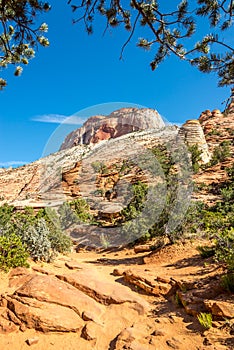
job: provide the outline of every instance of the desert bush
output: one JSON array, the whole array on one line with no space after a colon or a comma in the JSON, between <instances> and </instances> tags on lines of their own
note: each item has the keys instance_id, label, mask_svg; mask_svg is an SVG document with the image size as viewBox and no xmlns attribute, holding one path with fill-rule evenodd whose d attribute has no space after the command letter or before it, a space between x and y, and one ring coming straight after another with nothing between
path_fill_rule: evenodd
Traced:
<instances>
[{"instance_id":1,"label":"desert bush","mask_svg":"<svg viewBox=\"0 0 234 350\"><path fill-rule=\"evenodd\" d=\"M59 219L61 226L62 229L65 230L69 228L76 223L80 222L79 221L77 216L72 209L69 203L65 202L59 207L58 211Z\"/></svg>"},{"instance_id":2,"label":"desert bush","mask_svg":"<svg viewBox=\"0 0 234 350\"><path fill-rule=\"evenodd\" d=\"M5 205L0 206L0 227L3 227L11 220L13 212L14 212L14 207L7 204L3 204Z\"/></svg>"},{"instance_id":3,"label":"desert bush","mask_svg":"<svg viewBox=\"0 0 234 350\"><path fill-rule=\"evenodd\" d=\"M234 228L230 228L225 230L217 235L216 238L215 256L218 262L219 261L227 264L227 266L230 271L234 271Z\"/></svg>"},{"instance_id":4,"label":"desert bush","mask_svg":"<svg viewBox=\"0 0 234 350\"><path fill-rule=\"evenodd\" d=\"M55 210L51 208L47 208L39 211L37 215L37 218L41 218L45 219L47 226L49 230L48 237L49 240L51 245L51 249L55 252L64 253L71 251L72 243L72 242L69 236L64 232L63 232L59 218L59 217Z\"/></svg>"},{"instance_id":5,"label":"desert bush","mask_svg":"<svg viewBox=\"0 0 234 350\"><path fill-rule=\"evenodd\" d=\"M132 185L132 189L133 195L131 200L127 207L125 208L121 211L122 221L128 221L133 219L140 213L143 208L147 193L148 189L147 185L139 181L138 182Z\"/></svg>"},{"instance_id":6,"label":"desert bush","mask_svg":"<svg viewBox=\"0 0 234 350\"><path fill-rule=\"evenodd\" d=\"M199 150L198 145L191 145L193 146L189 146L188 149L191 155L192 168L193 168L194 173L197 173L199 171L200 167L201 157L202 152L203 151Z\"/></svg>"},{"instance_id":7,"label":"desert bush","mask_svg":"<svg viewBox=\"0 0 234 350\"><path fill-rule=\"evenodd\" d=\"M206 259L207 258L211 257L215 255L215 246L198 246L197 249L199 252L202 258Z\"/></svg>"},{"instance_id":8,"label":"desert bush","mask_svg":"<svg viewBox=\"0 0 234 350\"><path fill-rule=\"evenodd\" d=\"M234 273L229 273L227 274L222 276L221 281L221 286L226 290L229 292L230 292L234 293Z\"/></svg>"},{"instance_id":9,"label":"desert bush","mask_svg":"<svg viewBox=\"0 0 234 350\"><path fill-rule=\"evenodd\" d=\"M90 222L93 220L93 216L90 212L90 207L84 198L79 198L69 202L69 205L72 210L73 209L74 212L79 222Z\"/></svg>"},{"instance_id":10,"label":"desert bush","mask_svg":"<svg viewBox=\"0 0 234 350\"><path fill-rule=\"evenodd\" d=\"M220 162L224 161L226 158L230 157L231 153L230 145L229 141L222 141L219 146L215 147L210 163L210 165L215 165Z\"/></svg>"},{"instance_id":11,"label":"desert bush","mask_svg":"<svg viewBox=\"0 0 234 350\"><path fill-rule=\"evenodd\" d=\"M27 249L29 253L33 260L37 261L39 260L47 262L50 262L53 256L52 251L51 243L49 239L49 235L50 233L45 220L42 218L37 220L37 222L35 226L30 225L25 228L21 231L17 231L22 241L27 247Z\"/></svg>"},{"instance_id":12,"label":"desert bush","mask_svg":"<svg viewBox=\"0 0 234 350\"><path fill-rule=\"evenodd\" d=\"M51 245L51 249L55 252L63 253L67 253L71 251L72 246L72 242L69 236L64 233L61 229L62 228L58 227L53 226L55 227L50 227L48 237L49 240Z\"/></svg>"},{"instance_id":13,"label":"desert bush","mask_svg":"<svg viewBox=\"0 0 234 350\"><path fill-rule=\"evenodd\" d=\"M71 239L62 230L58 216L54 210L49 208L39 210L37 215L32 208L26 208L22 211L18 212L12 207L6 205L0 208L0 212L4 218L4 213L6 213L6 218L1 220L0 227L0 234L7 235L14 233L18 236L25 245L32 258L35 260L39 260L50 261L57 251L63 253L70 251L72 244Z\"/></svg>"},{"instance_id":14,"label":"desert bush","mask_svg":"<svg viewBox=\"0 0 234 350\"><path fill-rule=\"evenodd\" d=\"M28 267L27 258L28 260L29 255L27 251L25 246L20 239L20 237L13 233L9 233L11 234L1 235L0 238L0 269L2 269L7 272L10 268L12 268L20 266Z\"/></svg>"}]
</instances>

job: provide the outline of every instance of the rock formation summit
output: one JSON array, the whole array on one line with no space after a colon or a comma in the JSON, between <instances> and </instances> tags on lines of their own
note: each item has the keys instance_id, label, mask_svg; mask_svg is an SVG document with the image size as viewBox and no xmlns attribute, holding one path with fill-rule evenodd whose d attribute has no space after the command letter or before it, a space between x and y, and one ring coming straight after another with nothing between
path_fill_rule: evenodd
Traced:
<instances>
[{"instance_id":1,"label":"rock formation summit","mask_svg":"<svg viewBox=\"0 0 234 350\"><path fill-rule=\"evenodd\" d=\"M67 136L61 147L60 151L49 155L34 162L15 169L0 169L0 205L6 203L11 204L19 208L26 206L31 206L35 208L58 205L65 200L72 200L81 196L88 191L89 176L81 180L82 167L86 161L91 163L94 158L108 167L109 163L120 164L126 156L125 147L128 142L134 145L131 149L131 156L140 147L144 149L151 149L160 145L166 145L178 139L188 147L196 145L201 152L202 163L208 163L215 149L222 142L229 142L232 157L234 151L233 142L233 136L234 120L232 111L224 114L217 110L212 111L207 110L202 113L198 120L191 119L184 123L180 128L175 125L166 125L156 110L148 109L124 108L113 112L108 116L94 116L88 119L81 128L75 130ZM209 184L214 181L213 172L208 170L203 172L203 177L199 172L199 181ZM225 178L226 171L220 168L218 177L214 175L218 182ZM81 183L87 187L81 191ZM140 174L138 181L144 181ZM115 150L110 154L111 148ZM113 175L113 179L118 175Z\"/></svg>"},{"instance_id":2,"label":"rock formation summit","mask_svg":"<svg viewBox=\"0 0 234 350\"><path fill-rule=\"evenodd\" d=\"M206 163L209 161L211 157L203 130L199 120L187 120L182 126L179 131L180 136L186 143L189 146L197 145L199 150L202 152L201 157L203 162Z\"/></svg>"},{"instance_id":3,"label":"rock formation summit","mask_svg":"<svg viewBox=\"0 0 234 350\"><path fill-rule=\"evenodd\" d=\"M111 138L116 138L129 133L136 131L151 129L159 129L165 127L165 124L158 112L152 109L144 108L140 109L136 108L123 108L113 112L107 116L99 115L90 117L83 125L82 127L75 130L68 134L60 148L62 150L79 145L95 144L103 140L107 140Z\"/></svg>"}]
</instances>

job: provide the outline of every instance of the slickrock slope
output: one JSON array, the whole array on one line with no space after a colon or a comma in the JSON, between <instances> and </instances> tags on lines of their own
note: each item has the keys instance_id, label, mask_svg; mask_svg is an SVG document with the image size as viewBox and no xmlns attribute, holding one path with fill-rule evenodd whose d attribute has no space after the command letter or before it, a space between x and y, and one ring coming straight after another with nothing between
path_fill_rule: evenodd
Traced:
<instances>
[{"instance_id":1,"label":"slickrock slope","mask_svg":"<svg viewBox=\"0 0 234 350\"><path fill-rule=\"evenodd\" d=\"M155 110L151 109L144 108L140 109L134 108L123 108L113 112L108 116L94 116L89 118L84 124L81 128L75 130L68 135L64 141L60 149L61 150L73 147L74 146L86 144L94 144L99 142L103 140L107 140L111 138L116 138L129 133L136 131L150 129L159 129L165 126L164 122L160 116Z\"/></svg>"},{"instance_id":2,"label":"slickrock slope","mask_svg":"<svg viewBox=\"0 0 234 350\"><path fill-rule=\"evenodd\" d=\"M30 202L34 202L35 206L43 206L45 200L47 200L46 196L47 192L52 199L56 200L56 193L60 194L59 200L61 200L61 193L60 189L62 178L62 173L68 169L72 168L76 165L77 159L79 160L85 152L88 152L88 148L83 146L78 146L74 149L68 149L68 150L55 153L32 163L15 169L10 168L1 172L0 181L0 203L8 202L23 201L21 205L30 205Z\"/></svg>"},{"instance_id":3,"label":"slickrock slope","mask_svg":"<svg viewBox=\"0 0 234 350\"><path fill-rule=\"evenodd\" d=\"M1 173L0 180L0 203L8 202L18 206L30 205L36 207L54 205L57 201L60 205L65 199L69 199L81 196L78 181L78 176L82 160L87 159L91 157L104 163L108 160L105 152L112 148L111 157L112 164L120 159L126 157L124 148L127 143L130 144L128 157L137 153L133 144L143 149L167 142L176 138L178 131L177 126L167 126L159 130L155 129L128 134L112 140L103 141L101 144L81 145L57 152L35 162L16 169L9 169ZM94 158L98 154L99 159Z\"/></svg>"},{"instance_id":4,"label":"slickrock slope","mask_svg":"<svg viewBox=\"0 0 234 350\"><path fill-rule=\"evenodd\" d=\"M225 140L230 142L231 153L229 163L219 164L213 168L203 170L194 176L194 180L199 183L209 184L213 182L221 182L226 180L225 168L231 164L234 150L233 144L234 120L234 113L224 114L217 110L203 112L198 120L189 120L180 128L173 126L166 126L157 112L149 109L136 110L127 108L112 112L109 117L99 116L91 117L81 128L68 135L62 146L62 150L49 156L32 163L16 169L0 169L0 203L8 202L20 207L27 205L35 207L52 206L76 197L83 196L91 190L88 181L92 174L90 168L80 182L79 175L85 160L90 159L94 162L99 162L116 164L126 157L124 146L132 142L132 146L127 156L134 157L137 153L137 147L152 148L160 144L166 144L180 138L189 146L197 144L202 151L202 159L205 164L210 160L215 147ZM137 179L144 182L144 177L139 173ZM113 174L113 179L117 178L119 174ZM79 186L83 183L83 189Z\"/></svg>"}]
</instances>

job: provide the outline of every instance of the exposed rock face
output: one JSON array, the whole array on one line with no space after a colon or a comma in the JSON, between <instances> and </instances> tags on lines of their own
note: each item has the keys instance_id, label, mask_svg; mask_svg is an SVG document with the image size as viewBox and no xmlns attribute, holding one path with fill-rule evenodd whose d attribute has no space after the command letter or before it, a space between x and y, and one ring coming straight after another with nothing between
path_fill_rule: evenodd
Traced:
<instances>
[{"instance_id":1,"label":"exposed rock face","mask_svg":"<svg viewBox=\"0 0 234 350\"><path fill-rule=\"evenodd\" d=\"M137 154L136 150L139 144L142 148L152 148L160 144L166 144L176 139L178 135L190 146L197 144L202 151L202 159L205 164L210 160L214 148L224 141L230 141L231 154L229 160L202 171L195 175L194 180L199 183L209 184L213 182L218 183L226 180L225 168L230 166L234 151L233 141L234 119L234 113L227 113L223 114L218 110L211 111L207 110L200 115L199 120L189 120L180 128L173 126L165 126L157 112L149 109L138 109L127 108L111 113L109 117L99 116L91 117L82 127L69 135L62 147L67 148L30 164L14 169L1 169L0 184L0 203L9 203L18 207L31 206L35 208L49 206L57 206L66 200L70 200L82 196L86 198L90 192L90 178L94 175L89 171L80 182L79 175L85 159L90 159L99 152L96 160L105 164L109 173L110 164L114 165L123 161L125 153L122 144L129 141L133 142L131 157ZM112 183L118 182L120 176L118 171L107 176L97 177L96 186L100 181L100 188L105 187L106 190L112 190ZM133 178L128 175L128 181L137 181L146 182L143 172L137 171ZM111 198L112 204L119 205L118 199ZM114 150L111 155L107 152L111 145ZM107 200L103 205L103 216L105 213L105 207ZM217 198L213 198L210 202L214 202ZM143 128L145 130L134 132ZM110 197L105 199L110 201Z\"/></svg>"},{"instance_id":2,"label":"exposed rock face","mask_svg":"<svg viewBox=\"0 0 234 350\"><path fill-rule=\"evenodd\" d=\"M199 121L200 120L187 120L182 126L179 131L179 135L184 139L188 146L197 145L198 147L202 152L201 157L203 162L206 163L210 160L210 156L211 156L209 152L208 147L203 130Z\"/></svg>"},{"instance_id":3,"label":"exposed rock face","mask_svg":"<svg viewBox=\"0 0 234 350\"><path fill-rule=\"evenodd\" d=\"M141 298L135 295L124 286L120 285L116 285L109 281L105 281L103 284L101 273L100 275L97 270L95 270L88 268L90 269L83 269L79 271L68 274L58 275L57 277L63 281L77 288L95 300L103 305L117 304L121 304L129 302L134 306L132 307L140 313L138 314L143 314L148 311L149 304Z\"/></svg>"},{"instance_id":4,"label":"exposed rock face","mask_svg":"<svg viewBox=\"0 0 234 350\"><path fill-rule=\"evenodd\" d=\"M0 203L6 202L11 203L17 207L32 206L36 208L48 206L48 203L57 203L61 204L64 200L75 198L80 196L80 187L77 181L83 158L87 158L97 151L99 144L92 145L80 145L57 152L30 164L14 169L8 169L1 173L0 180ZM155 146L173 140L176 136L179 129L175 126L167 126L159 130L155 129L142 131L121 136L116 140L110 140L109 142L115 141L117 147L125 140L131 137L132 142L146 148ZM115 148L116 153L113 156L112 163L116 162L122 157ZM104 151L109 149L104 147L100 160L104 163L108 160ZM83 184L89 178L87 174ZM132 155L137 152L132 148Z\"/></svg>"},{"instance_id":5,"label":"exposed rock face","mask_svg":"<svg viewBox=\"0 0 234 350\"><path fill-rule=\"evenodd\" d=\"M63 150L81 144L94 144L107 139L120 137L120 136L136 131L148 129L159 129L165 126L164 122L160 116L155 110L151 109L124 108L113 112L108 116L94 116L90 118L86 121L82 127L72 132L67 136L60 149Z\"/></svg>"},{"instance_id":6,"label":"exposed rock face","mask_svg":"<svg viewBox=\"0 0 234 350\"><path fill-rule=\"evenodd\" d=\"M18 268L11 271L10 278L11 285L16 291L0 297L1 305L5 304L5 316L0 313L0 332L7 333L18 330L15 325L20 327L31 328L45 332L53 331L66 332L80 332L83 328L82 335L87 340L92 340L100 336L101 327L108 327L107 319L112 313L114 305L118 306L123 316L118 319L119 324L128 324L132 322L132 318L131 314L138 315L146 315L149 309L149 304L141 297L137 295L125 286L114 282L113 279L103 281L103 277L96 268L86 266L79 271L68 274L52 275L48 275L46 271L41 274Z\"/></svg>"},{"instance_id":7,"label":"exposed rock face","mask_svg":"<svg viewBox=\"0 0 234 350\"><path fill-rule=\"evenodd\" d=\"M218 110L216 109L212 111L207 110L202 112L199 118L200 123L204 132L205 136L210 152L212 153L215 147L219 145L221 142L226 141L232 142L234 133L234 111L227 114L223 114Z\"/></svg>"}]
</instances>

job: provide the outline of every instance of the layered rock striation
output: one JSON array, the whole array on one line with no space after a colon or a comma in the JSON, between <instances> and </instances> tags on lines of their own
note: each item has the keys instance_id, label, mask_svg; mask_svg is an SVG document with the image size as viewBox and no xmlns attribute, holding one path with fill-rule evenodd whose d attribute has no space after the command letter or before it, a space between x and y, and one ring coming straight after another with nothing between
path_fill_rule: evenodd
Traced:
<instances>
[{"instance_id":1,"label":"layered rock striation","mask_svg":"<svg viewBox=\"0 0 234 350\"><path fill-rule=\"evenodd\" d=\"M212 153L215 147L219 146L221 142L225 141L229 141L231 148L234 136L234 111L227 113L222 113L217 109L212 111L208 110L202 112L199 118L199 121L204 132L205 137L210 151Z\"/></svg>"},{"instance_id":2,"label":"layered rock striation","mask_svg":"<svg viewBox=\"0 0 234 350\"><path fill-rule=\"evenodd\" d=\"M197 145L199 150L202 151L201 156L203 162L205 163L209 162L211 155L209 151L208 147L202 127L199 121L200 120L187 120L182 126L179 131L179 135L186 143L189 146Z\"/></svg>"},{"instance_id":3,"label":"layered rock striation","mask_svg":"<svg viewBox=\"0 0 234 350\"><path fill-rule=\"evenodd\" d=\"M108 116L95 116L91 117L84 123L82 127L75 130L68 135L61 146L60 150L62 150L79 145L95 144L101 141L119 137L126 134L136 131L150 129L159 129L165 127L165 124L160 115L155 110L144 108L140 109L134 108L123 108L113 112Z\"/></svg>"},{"instance_id":4,"label":"layered rock striation","mask_svg":"<svg viewBox=\"0 0 234 350\"><path fill-rule=\"evenodd\" d=\"M35 208L40 207L59 205L64 201L73 199L81 196L85 197L94 187L90 188L90 177L93 177L92 170L92 163L96 164L101 163L105 164L109 173L112 168L108 165L120 165L127 156L134 159L138 153L138 149L152 149L160 144L167 147L168 143L173 143L177 139L183 140L187 146L197 145L202 152L202 162L207 163L210 159L214 148L224 141L230 141L231 157L233 156L233 141L234 119L232 113L223 114L218 110L203 112L198 120L189 120L180 127L165 125L157 112L149 109L140 109L126 108L111 113L109 117L101 116L92 117L79 129L68 135L61 148L65 148L56 153L50 155L35 162L16 169L1 169L0 184L0 203L9 203L19 207L23 207L29 205ZM219 165L219 176L214 175L218 168L204 170L197 175L195 181L199 181L204 174L204 182L209 184L215 181L226 181L224 163ZM135 174L128 174L128 181L135 180L145 182L144 174L139 173ZM107 176L103 174L102 180L115 182L118 173ZM83 171L83 179L79 178L81 170L87 162L91 165L87 171ZM124 147L129 144L127 155ZM111 183L109 187L113 188ZM105 188L109 189L107 184Z\"/></svg>"}]
</instances>

